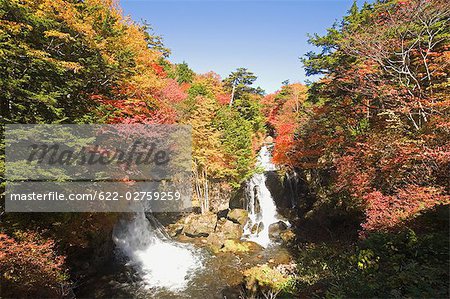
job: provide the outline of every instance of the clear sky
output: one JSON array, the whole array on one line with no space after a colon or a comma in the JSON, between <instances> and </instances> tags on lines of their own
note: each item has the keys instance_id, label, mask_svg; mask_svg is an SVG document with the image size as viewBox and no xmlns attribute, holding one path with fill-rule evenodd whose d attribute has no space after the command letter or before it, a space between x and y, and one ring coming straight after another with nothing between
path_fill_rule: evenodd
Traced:
<instances>
[{"instance_id":1,"label":"clear sky","mask_svg":"<svg viewBox=\"0 0 450 299\"><path fill-rule=\"evenodd\" d=\"M352 4L352 0L271 0L217 0L121 0L120 2L125 14L137 21L146 19L154 28L156 33L162 35L166 46L170 48L172 53L169 59L175 63L186 61L195 72L202 73L213 71L225 77L237 67L246 67L258 76L256 83L269 93L279 89L282 81L289 79L291 83L304 82L306 78L299 58L314 47L307 44L307 33L317 33L321 34L337 20L344 16Z\"/></svg>"}]
</instances>

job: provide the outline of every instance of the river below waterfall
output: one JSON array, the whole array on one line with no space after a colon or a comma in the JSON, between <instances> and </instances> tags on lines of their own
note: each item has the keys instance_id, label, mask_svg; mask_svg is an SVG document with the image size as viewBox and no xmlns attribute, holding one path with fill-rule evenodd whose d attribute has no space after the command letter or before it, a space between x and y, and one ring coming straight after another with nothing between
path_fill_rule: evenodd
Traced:
<instances>
[{"instance_id":1,"label":"river below waterfall","mask_svg":"<svg viewBox=\"0 0 450 299\"><path fill-rule=\"evenodd\" d=\"M274 266L280 264L290 263L291 259L288 249L279 244L272 242L269 236L269 228L271 224L276 223L282 220L278 213L270 192L266 185L266 177L264 172L258 172L247 182L247 201L246 206L249 215L249 219L243 230L243 239L255 242L262 246L259 250L238 253L230 252L220 252L213 255L200 240L187 242L173 241L166 233L164 228L153 215L141 213L127 219L122 219L116 226L112 237L116 246L116 254L114 259L108 263L108 267L100 270L96 275L77 287L75 293L81 298L241 298L243 276L242 271L254 266L266 264ZM274 171L275 167L271 162L270 148L266 145L261 148L258 158L258 166L265 171Z\"/></svg>"},{"instance_id":2,"label":"river below waterfall","mask_svg":"<svg viewBox=\"0 0 450 299\"><path fill-rule=\"evenodd\" d=\"M239 273L244 270L253 266L267 263L272 265L287 263L291 260L291 256L287 248L274 244L261 251L237 255L233 253L221 253L214 255L202 248L197 248L198 268L183 277L178 288L157 286L155 281L151 287L148 282L136 268L120 255L110 262L108 267L98 272L96 276L79 286L76 292L77 297L82 298L167 298L204 298L208 299L223 298L239 298L242 290L241 285L243 276ZM167 251L166 257L159 256L158 264L162 267L166 264L183 264L182 257L178 256L173 256L171 251ZM174 279L179 279L179 273L172 273ZM179 242L171 241L176 245L180 245Z\"/></svg>"}]
</instances>

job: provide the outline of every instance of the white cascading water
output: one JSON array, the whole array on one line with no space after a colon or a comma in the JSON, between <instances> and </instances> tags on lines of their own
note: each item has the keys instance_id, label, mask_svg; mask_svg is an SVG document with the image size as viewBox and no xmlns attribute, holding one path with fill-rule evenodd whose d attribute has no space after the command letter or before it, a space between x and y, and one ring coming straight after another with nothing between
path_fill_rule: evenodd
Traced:
<instances>
[{"instance_id":1,"label":"white cascading water","mask_svg":"<svg viewBox=\"0 0 450 299\"><path fill-rule=\"evenodd\" d=\"M276 207L270 192L266 185L266 177L265 173L256 173L251 179L248 184L247 194L248 198L247 203L247 209L249 213L249 219L244 229L244 235L246 239L257 243L266 248L270 244L269 229L270 224L280 221L276 208ZM271 161L271 155L268 145L264 145L259 152L258 161L258 165L263 168L264 171L272 171L276 170L275 166Z\"/></svg>"},{"instance_id":2,"label":"white cascading water","mask_svg":"<svg viewBox=\"0 0 450 299\"><path fill-rule=\"evenodd\" d=\"M141 276L146 288L163 288L174 292L182 290L186 288L193 273L203 267L201 255L198 251L191 246L187 244L176 243L169 238L165 232L162 226L151 214L140 213L135 215L134 219L130 221L122 221L114 228L113 239L116 245L127 257L130 261L128 264L133 266Z\"/></svg>"}]
</instances>

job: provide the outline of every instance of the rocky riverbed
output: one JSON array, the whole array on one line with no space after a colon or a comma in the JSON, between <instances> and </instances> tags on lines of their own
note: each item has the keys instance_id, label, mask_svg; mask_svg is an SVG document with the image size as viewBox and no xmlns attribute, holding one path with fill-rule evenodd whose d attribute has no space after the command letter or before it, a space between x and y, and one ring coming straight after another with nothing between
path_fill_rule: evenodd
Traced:
<instances>
[{"instance_id":1,"label":"rocky riverbed","mask_svg":"<svg viewBox=\"0 0 450 299\"><path fill-rule=\"evenodd\" d=\"M119 253L108 263L109 267L105 268L102 272L86 281L76 289L76 295L80 297L94 295L88 291L96 288L95 297L134 298L202 298L242 298L251 294L264 292L265 289L275 288L294 274L296 266L289 249L289 243L294 236L291 230L281 225L272 231L273 244L265 248L254 242L244 240L242 235L243 227L248 219L248 211L241 209L230 209L219 213L197 214L191 213L166 226L166 230L172 239L168 241L172 244L185 244L191 246L200 263L198 269L189 273L185 287L178 290L170 290L166 288L149 287L144 283L135 266ZM176 258L167 253L162 263L178 263L169 259Z\"/></svg>"},{"instance_id":2,"label":"rocky riverbed","mask_svg":"<svg viewBox=\"0 0 450 299\"><path fill-rule=\"evenodd\" d=\"M246 240L243 234L243 230L248 220L248 211L241 209L228 209L218 213L196 214L190 214L180 219L175 223L167 225L167 231L172 238L181 242L188 242L196 244L209 249L214 253L220 252L249 251L256 251L264 249L260 245L254 242ZM280 221L269 225L269 236L274 242L283 243L287 245L292 241L295 236L294 232L282 221ZM262 228L254 226L253 232Z\"/></svg>"}]
</instances>

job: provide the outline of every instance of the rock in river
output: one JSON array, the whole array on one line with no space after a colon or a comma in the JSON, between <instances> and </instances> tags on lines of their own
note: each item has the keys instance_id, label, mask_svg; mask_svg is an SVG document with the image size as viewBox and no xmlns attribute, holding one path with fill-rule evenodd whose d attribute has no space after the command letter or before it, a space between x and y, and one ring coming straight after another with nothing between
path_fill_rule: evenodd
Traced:
<instances>
[{"instance_id":1,"label":"rock in river","mask_svg":"<svg viewBox=\"0 0 450 299\"><path fill-rule=\"evenodd\" d=\"M217 218L216 214L192 214L186 217L184 221L183 234L190 237L206 237L210 234L213 233L217 222Z\"/></svg>"},{"instance_id":2,"label":"rock in river","mask_svg":"<svg viewBox=\"0 0 450 299\"><path fill-rule=\"evenodd\" d=\"M286 224L282 221L277 221L279 222L274 223L269 226L269 237L272 239L278 240L281 239L280 234L288 228Z\"/></svg>"},{"instance_id":3,"label":"rock in river","mask_svg":"<svg viewBox=\"0 0 450 299\"><path fill-rule=\"evenodd\" d=\"M242 226L229 220L225 219L220 219L217 224L216 230L216 233L223 235L224 239L240 239L242 235Z\"/></svg>"},{"instance_id":4,"label":"rock in river","mask_svg":"<svg viewBox=\"0 0 450 299\"><path fill-rule=\"evenodd\" d=\"M227 217L230 220L241 225L245 225L248 220L248 211L243 209L233 209L228 212Z\"/></svg>"}]
</instances>

